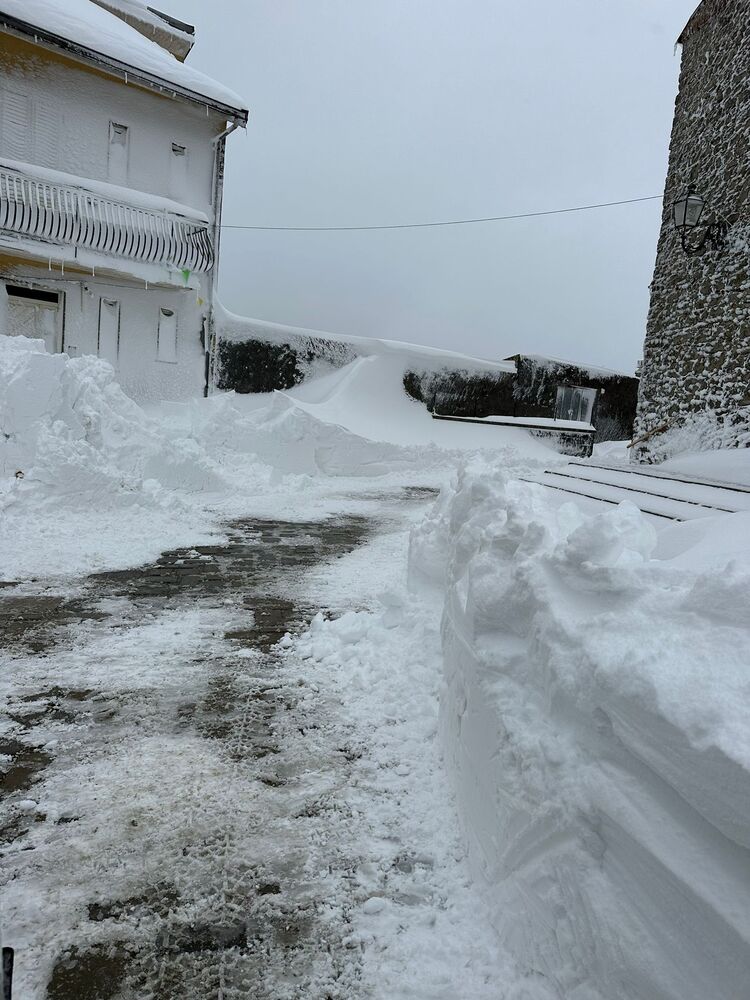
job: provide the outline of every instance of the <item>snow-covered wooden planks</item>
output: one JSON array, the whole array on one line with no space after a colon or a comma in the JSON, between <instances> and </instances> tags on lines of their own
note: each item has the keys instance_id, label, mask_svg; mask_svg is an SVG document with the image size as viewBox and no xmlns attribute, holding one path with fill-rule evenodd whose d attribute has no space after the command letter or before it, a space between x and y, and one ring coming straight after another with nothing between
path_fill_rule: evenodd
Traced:
<instances>
[{"instance_id":1,"label":"snow-covered wooden planks","mask_svg":"<svg viewBox=\"0 0 750 1000\"><path fill-rule=\"evenodd\" d=\"M645 514L680 521L750 510L750 489L743 486L659 472L651 468L645 470L640 467L622 467L598 463L572 462L562 468L545 471L541 476L528 480L553 489L609 504L618 504L627 500L637 505Z\"/></svg>"}]
</instances>

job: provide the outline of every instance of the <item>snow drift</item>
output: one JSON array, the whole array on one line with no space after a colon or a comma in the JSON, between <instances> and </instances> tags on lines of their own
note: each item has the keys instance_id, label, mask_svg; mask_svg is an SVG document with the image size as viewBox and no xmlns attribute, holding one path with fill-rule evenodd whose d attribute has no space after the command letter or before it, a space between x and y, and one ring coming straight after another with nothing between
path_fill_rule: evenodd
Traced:
<instances>
[{"instance_id":1,"label":"snow drift","mask_svg":"<svg viewBox=\"0 0 750 1000\"><path fill-rule=\"evenodd\" d=\"M534 448L542 460L551 453L519 432L475 428L443 428L433 422L422 406L406 398L388 358L359 359L333 375L309 382L295 394L275 393L250 398L228 393L181 403L162 403L144 410L123 393L109 364L94 357L74 358L46 352L44 342L0 335L0 542L3 552L0 579L47 573L80 573L107 566L134 565L172 547L204 541L216 528L217 521L247 509L248 498L273 498L277 515L285 499L306 490L312 495L321 476L356 477L422 473L445 468L460 452L484 447L510 453L514 447Z\"/></svg>"},{"instance_id":2,"label":"snow drift","mask_svg":"<svg viewBox=\"0 0 750 1000\"><path fill-rule=\"evenodd\" d=\"M167 489L208 490L221 486L221 477L204 452L188 440L168 441L153 420L120 390L110 364L93 357L71 359L64 355L47 353L44 342L20 337L2 337L0 345L0 469L6 482L6 504L31 491L58 501L61 493L74 492L105 503L134 501L140 492L153 493L151 481Z\"/></svg>"},{"instance_id":3,"label":"snow drift","mask_svg":"<svg viewBox=\"0 0 750 1000\"><path fill-rule=\"evenodd\" d=\"M132 564L157 555L162 547L206 538L207 522L198 513L190 496L224 488L226 478L199 443L186 436L171 437L120 390L110 365L93 357L71 359L64 355L46 353L44 342L0 335L0 547L3 553L0 578L9 579L42 573L75 573L111 565Z\"/></svg>"},{"instance_id":4,"label":"snow drift","mask_svg":"<svg viewBox=\"0 0 750 1000\"><path fill-rule=\"evenodd\" d=\"M750 730L748 719L750 640L747 625L750 559L706 563L706 553L720 535L750 536L750 518L741 514L703 524L669 528L674 559L655 558L662 543L640 512L629 505L586 516L573 503L554 508L539 488L508 480L496 463L470 462L427 520L411 536L411 579L444 587L443 645L446 680L440 726L470 845L470 853L493 907L493 924L529 975L568 1000L733 1000L746 994L750 973Z\"/></svg>"}]
</instances>

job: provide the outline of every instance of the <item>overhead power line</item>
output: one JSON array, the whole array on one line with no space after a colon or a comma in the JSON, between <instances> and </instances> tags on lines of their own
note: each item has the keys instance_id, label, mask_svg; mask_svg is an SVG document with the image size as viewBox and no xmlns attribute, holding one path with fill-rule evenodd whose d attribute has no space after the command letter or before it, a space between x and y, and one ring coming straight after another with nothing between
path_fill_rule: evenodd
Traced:
<instances>
[{"instance_id":1,"label":"overhead power line","mask_svg":"<svg viewBox=\"0 0 750 1000\"><path fill-rule=\"evenodd\" d=\"M365 231L416 229L481 224L582 212L662 199L662 194L602 203L549 210L490 217L419 223L359 226L260 226L223 224L221 229L287 232L340 232Z\"/></svg>"}]
</instances>

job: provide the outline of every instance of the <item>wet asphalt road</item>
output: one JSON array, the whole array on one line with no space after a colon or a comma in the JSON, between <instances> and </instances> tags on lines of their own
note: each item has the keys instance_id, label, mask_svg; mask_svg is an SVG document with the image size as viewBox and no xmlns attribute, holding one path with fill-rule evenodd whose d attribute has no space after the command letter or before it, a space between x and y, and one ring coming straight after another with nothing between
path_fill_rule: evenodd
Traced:
<instances>
[{"instance_id":1,"label":"wet asphalt road","mask_svg":"<svg viewBox=\"0 0 750 1000\"><path fill-rule=\"evenodd\" d=\"M287 632L301 629L319 609L288 598L287 582L362 545L376 525L352 516L317 522L238 521L228 527L228 544L165 553L154 565L87 578L70 596L40 586L0 590L0 650L12 681L0 741L3 776L0 816L3 892L23 885L27 903L10 907L24 943L17 953L17 980L29 991L24 1000L208 1000L312 998L350 1000L363 995L357 950L347 944L349 880L357 862L335 790L347 781L348 768L363 753L321 694L311 690L277 644ZM161 634L178 633L189 616L186 638L165 642ZM120 681L107 684L109 658ZM16 932L5 924L6 942Z\"/></svg>"}]
</instances>

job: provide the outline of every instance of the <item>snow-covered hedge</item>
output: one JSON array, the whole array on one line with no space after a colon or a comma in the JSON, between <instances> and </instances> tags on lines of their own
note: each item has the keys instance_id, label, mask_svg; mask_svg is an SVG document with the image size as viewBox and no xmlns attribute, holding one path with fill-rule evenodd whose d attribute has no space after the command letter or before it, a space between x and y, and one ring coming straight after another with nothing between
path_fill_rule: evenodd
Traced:
<instances>
[{"instance_id":1,"label":"snow-covered hedge","mask_svg":"<svg viewBox=\"0 0 750 1000\"><path fill-rule=\"evenodd\" d=\"M709 554L728 527L727 519L670 528L670 544L657 549L657 534L637 509L628 505L587 516L572 504L554 507L540 488L507 480L499 465L474 460L411 538L411 578L445 588L443 643L445 678L441 721L445 754L454 776L473 864L489 894L496 928L542 995L581 1000L733 1000L747 994L750 970L750 638L747 618L750 561L711 565ZM750 536L750 514L732 516L732 532L738 539ZM656 558L657 551L671 551L672 559Z\"/></svg>"}]
</instances>

